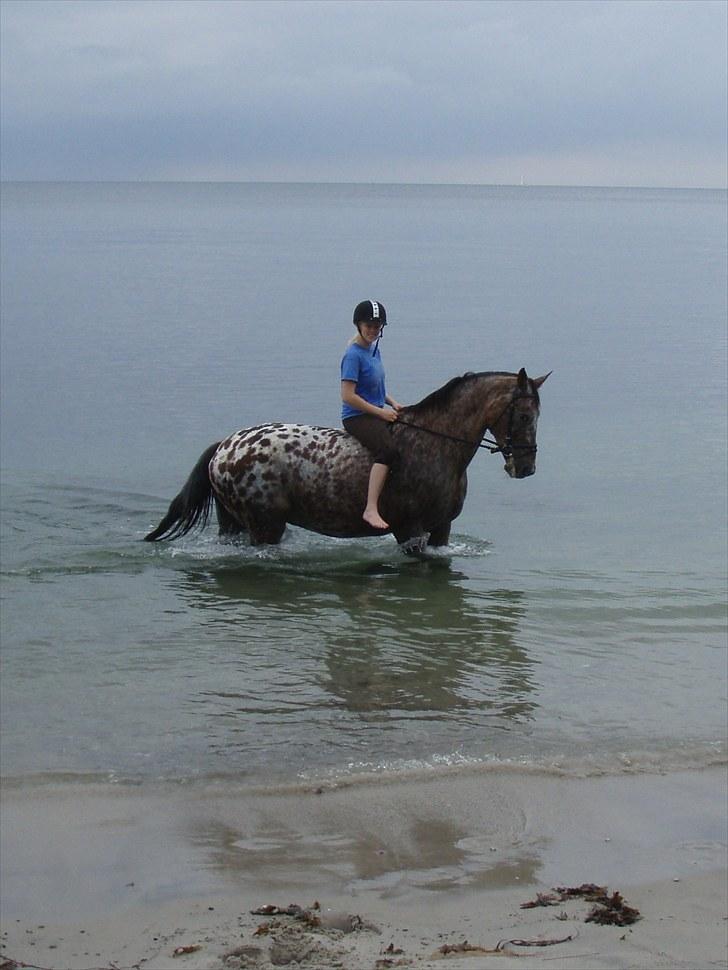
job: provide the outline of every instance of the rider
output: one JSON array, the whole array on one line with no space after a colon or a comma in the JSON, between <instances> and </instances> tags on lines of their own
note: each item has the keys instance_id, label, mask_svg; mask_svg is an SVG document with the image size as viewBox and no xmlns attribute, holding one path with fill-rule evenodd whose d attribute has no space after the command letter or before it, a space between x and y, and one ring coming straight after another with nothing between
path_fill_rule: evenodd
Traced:
<instances>
[{"instance_id":1,"label":"rider","mask_svg":"<svg viewBox=\"0 0 728 970\"><path fill-rule=\"evenodd\" d=\"M370 473L366 506L362 518L375 529L388 529L390 525L380 516L378 502L390 467L398 456L388 429L388 423L395 421L402 406L385 392L385 374L379 349L379 341L387 321L385 306L380 301L366 300L355 306L353 321L358 334L350 341L341 363L342 420L345 429L362 443L375 457Z\"/></svg>"}]
</instances>

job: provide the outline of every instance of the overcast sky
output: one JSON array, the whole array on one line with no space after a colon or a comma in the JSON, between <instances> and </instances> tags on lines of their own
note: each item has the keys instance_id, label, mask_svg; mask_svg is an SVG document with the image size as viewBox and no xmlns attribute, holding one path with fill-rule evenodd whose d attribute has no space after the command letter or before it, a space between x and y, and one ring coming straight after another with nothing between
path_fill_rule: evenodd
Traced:
<instances>
[{"instance_id":1,"label":"overcast sky","mask_svg":"<svg viewBox=\"0 0 728 970\"><path fill-rule=\"evenodd\" d=\"M7 179L140 179L465 182L599 185L726 186L727 9L725 0L393 0L220 0L2 0L2 178Z\"/></svg>"}]
</instances>

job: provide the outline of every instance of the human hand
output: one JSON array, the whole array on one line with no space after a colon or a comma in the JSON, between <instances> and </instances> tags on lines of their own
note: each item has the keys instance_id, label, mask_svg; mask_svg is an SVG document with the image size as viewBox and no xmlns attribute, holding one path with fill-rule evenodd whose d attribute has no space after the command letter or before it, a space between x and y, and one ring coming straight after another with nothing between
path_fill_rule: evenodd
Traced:
<instances>
[{"instance_id":1,"label":"human hand","mask_svg":"<svg viewBox=\"0 0 728 970\"><path fill-rule=\"evenodd\" d=\"M387 408L382 408L382 417L385 421L390 422L394 422L398 419L398 414L396 410L391 409Z\"/></svg>"}]
</instances>

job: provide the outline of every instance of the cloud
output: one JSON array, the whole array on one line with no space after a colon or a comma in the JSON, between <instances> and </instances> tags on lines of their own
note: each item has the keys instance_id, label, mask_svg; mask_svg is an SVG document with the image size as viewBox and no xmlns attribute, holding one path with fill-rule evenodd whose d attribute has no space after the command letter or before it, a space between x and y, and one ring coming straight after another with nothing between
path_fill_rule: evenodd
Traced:
<instances>
[{"instance_id":1,"label":"cloud","mask_svg":"<svg viewBox=\"0 0 728 970\"><path fill-rule=\"evenodd\" d=\"M579 182L613 180L660 184L666 176L683 184L726 184L726 6L721 2L527 2L421 2L417 0L338 2L214 2L151 0L121 2L8 0L2 6L3 173L5 178L333 178L445 180L486 180L526 163L557 178L560 164Z\"/></svg>"}]
</instances>

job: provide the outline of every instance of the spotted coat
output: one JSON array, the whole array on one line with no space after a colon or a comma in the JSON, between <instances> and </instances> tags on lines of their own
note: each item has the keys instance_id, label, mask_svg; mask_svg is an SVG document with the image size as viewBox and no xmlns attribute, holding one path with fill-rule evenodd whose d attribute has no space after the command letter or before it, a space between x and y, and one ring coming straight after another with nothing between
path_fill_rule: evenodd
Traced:
<instances>
[{"instance_id":1,"label":"spotted coat","mask_svg":"<svg viewBox=\"0 0 728 970\"><path fill-rule=\"evenodd\" d=\"M209 475L215 496L224 507L257 541L274 542L280 540L286 522L314 531L338 537L368 535L373 531L362 520L371 456L352 436L335 429L293 424L272 423L241 430L231 435L220 444L209 464Z\"/></svg>"}]
</instances>

